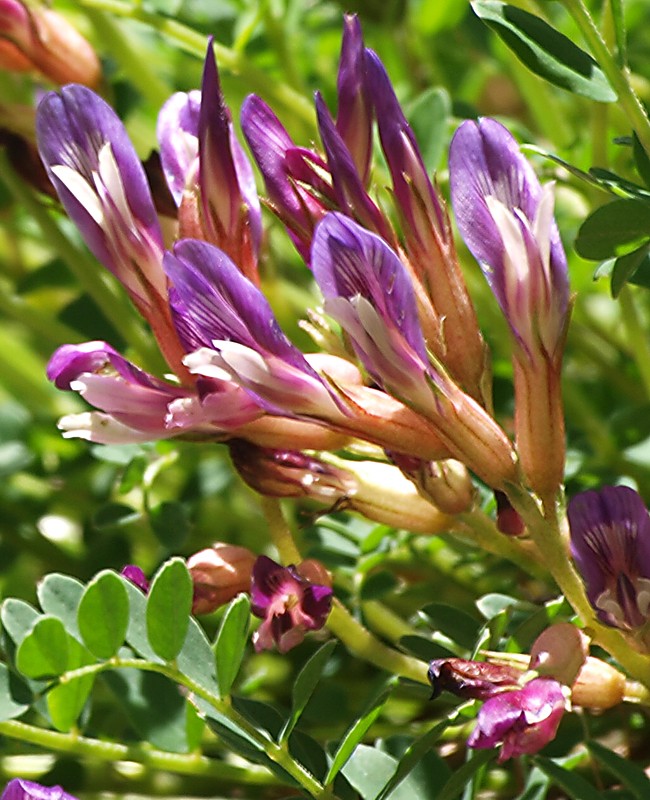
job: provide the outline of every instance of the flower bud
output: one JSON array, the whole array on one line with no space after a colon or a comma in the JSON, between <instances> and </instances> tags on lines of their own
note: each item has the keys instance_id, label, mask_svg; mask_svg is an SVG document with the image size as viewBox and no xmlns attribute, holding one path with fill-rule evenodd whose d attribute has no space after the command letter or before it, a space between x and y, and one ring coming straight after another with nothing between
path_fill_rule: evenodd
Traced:
<instances>
[{"instance_id":1,"label":"flower bud","mask_svg":"<svg viewBox=\"0 0 650 800\"><path fill-rule=\"evenodd\" d=\"M56 84L79 83L92 87L97 85L101 77L101 69L98 58L91 46L64 17L49 9L40 7L29 8L19 0L4 0L0 6L0 67L17 71L37 70Z\"/></svg>"},{"instance_id":2,"label":"flower bud","mask_svg":"<svg viewBox=\"0 0 650 800\"><path fill-rule=\"evenodd\" d=\"M150 583L142 569L134 565L126 565L121 571L121 575L138 588L146 595L149 591Z\"/></svg>"},{"instance_id":3,"label":"flower bud","mask_svg":"<svg viewBox=\"0 0 650 800\"><path fill-rule=\"evenodd\" d=\"M540 675L554 678L564 685L571 686L585 663L588 652L588 637L572 624L567 622L562 622L550 626L539 635L531 647L529 670L533 670Z\"/></svg>"},{"instance_id":4,"label":"flower bud","mask_svg":"<svg viewBox=\"0 0 650 800\"><path fill-rule=\"evenodd\" d=\"M473 504L475 495L475 490L468 472L463 464L453 459L449 459L433 462L420 460L408 457L402 457L397 453L394 458L391 453L392 460L414 484L419 492L425 499L429 499L438 509L448 514L459 514L469 510Z\"/></svg>"},{"instance_id":5,"label":"flower bud","mask_svg":"<svg viewBox=\"0 0 650 800\"><path fill-rule=\"evenodd\" d=\"M210 613L228 602L241 592L250 592L252 568L257 557L246 548L225 543L216 543L211 547L196 553L187 560L187 566L194 584L194 596L192 612L197 615Z\"/></svg>"},{"instance_id":6,"label":"flower bud","mask_svg":"<svg viewBox=\"0 0 650 800\"><path fill-rule=\"evenodd\" d=\"M577 678L572 688L571 700L574 705L599 710L611 708L621 703L625 695L626 680L624 675L609 664L594 657L588 657Z\"/></svg>"}]
</instances>

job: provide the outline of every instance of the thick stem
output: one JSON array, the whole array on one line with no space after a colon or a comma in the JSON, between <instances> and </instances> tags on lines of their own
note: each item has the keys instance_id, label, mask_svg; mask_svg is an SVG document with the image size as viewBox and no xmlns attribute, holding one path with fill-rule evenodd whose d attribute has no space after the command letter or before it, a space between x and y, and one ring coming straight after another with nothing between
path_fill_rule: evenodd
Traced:
<instances>
[{"instance_id":1,"label":"thick stem","mask_svg":"<svg viewBox=\"0 0 650 800\"><path fill-rule=\"evenodd\" d=\"M165 752L143 745L127 745L79 736L78 732L64 733L47 730L15 720L0 722L0 734L12 739L29 743L50 751L62 752L108 762L123 761L132 761L149 767L183 775L202 776L208 777L220 782L250 785L278 785L279 781L266 770L252 766L245 768L195 754L188 755Z\"/></svg>"}]
</instances>

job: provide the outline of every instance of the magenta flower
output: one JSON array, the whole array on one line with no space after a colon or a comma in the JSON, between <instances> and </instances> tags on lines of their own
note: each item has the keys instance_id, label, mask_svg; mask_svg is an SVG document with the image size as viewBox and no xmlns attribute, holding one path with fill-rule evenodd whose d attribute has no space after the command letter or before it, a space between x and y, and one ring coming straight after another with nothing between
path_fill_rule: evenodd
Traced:
<instances>
[{"instance_id":1,"label":"magenta flower","mask_svg":"<svg viewBox=\"0 0 650 800\"><path fill-rule=\"evenodd\" d=\"M141 590L144 594L148 593L150 586L150 582L141 568L134 565L126 565L119 573L131 583Z\"/></svg>"},{"instance_id":2,"label":"magenta flower","mask_svg":"<svg viewBox=\"0 0 650 800\"><path fill-rule=\"evenodd\" d=\"M572 555L585 582L588 596L600 619L610 625L627 630L641 628L650 617L650 520L645 504L636 491L624 486L607 487L597 491L586 491L572 498L568 506Z\"/></svg>"},{"instance_id":3,"label":"magenta flower","mask_svg":"<svg viewBox=\"0 0 650 800\"><path fill-rule=\"evenodd\" d=\"M8 782L0 798L0 800L77 800L73 796L64 791L60 786L47 787L32 781L17 778Z\"/></svg>"},{"instance_id":4,"label":"magenta flower","mask_svg":"<svg viewBox=\"0 0 650 800\"><path fill-rule=\"evenodd\" d=\"M476 726L468 739L468 746L477 749L487 749L502 745L498 758L499 764L510 758L538 752L555 737L559 724L567 706L567 702L562 686L558 681L547 678L536 678L527 683L523 688L512 691L506 691L492 697L485 702L478 713Z\"/></svg>"},{"instance_id":5,"label":"magenta flower","mask_svg":"<svg viewBox=\"0 0 650 800\"><path fill-rule=\"evenodd\" d=\"M160 157L163 170L168 186L177 206L180 205L189 176L198 156L198 142L199 120L201 105L201 93L198 89L187 93L179 91L170 97L160 110L157 122L157 136L160 146Z\"/></svg>"},{"instance_id":6,"label":"magenta flower","mask_svg":"<svg viewBox=\"0 0 650 800\"><path fill-rule=\"evenodd\" d=\"M285 653L302 642L308 631L323 628L331 609L333 591L329 586L313 583L301 576L294 566L283 567L266 556L259 556L253 567L251 590L252 613L263 620L253 637L253 643L257 652L272 648L275 643L280 653Z\"/></svg>"},{"instance_id":7,"label":"magenta flower","mask_svg":"<svg viewBox=\"0 0 650 800\"><path fill-rule=\"evenodd\" d=\"M487 700L507 690L518 688L522 673L513 667L458 658L448 658L431 660L428 671L428 678L433 690L432 699L438 697L444 690L464 699L470 699Z\"/></svg>"}]
</instances>

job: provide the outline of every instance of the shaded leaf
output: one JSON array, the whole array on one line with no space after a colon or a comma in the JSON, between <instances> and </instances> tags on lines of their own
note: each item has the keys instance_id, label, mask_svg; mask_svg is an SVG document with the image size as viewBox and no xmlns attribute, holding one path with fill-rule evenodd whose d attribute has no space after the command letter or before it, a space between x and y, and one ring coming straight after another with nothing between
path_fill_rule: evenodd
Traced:
<instances>
[{"instance_id":1,"label":"shaded leaf","mask_svg":"<svg viewBox=\"0 0 650 800\"><path fill-rule=\"evenodd\" d=\"M446 636L466 649L473 649L480 630L480 623L467 613L455 607L442 603L430 603L418 613L431 627L435 631L440 631Z\"/></svg>"},{"instance_id":2,"label":"shaded leaf","mask_svg":"<svg viewBox=\"0 0 650 800\"><path fill-rule=\"evenodd\" d=\"M646 152L637 135L633 132L633 151L636 168L639 175L643 181L646 187L650 188L650 155Z\"/></svg>"},{"instance_id":3,"label":"shaded leaf","mask_svg":"<svg viewBox=\"0 0 650 800\"><path fill-rule=\"evenodd\" d=\"M472 752L468 760L458 769L453 773L442 789L436 800L452 800L458 796L470 782L479 771L491 760L494 755L494 750L477 750Z\"/></svg>"},{"instance_id":4,"label":"shaded leaf","mask_svg":"<svg viewBox=\"0 0 650 800\"><path fill-rule=\"evenodd\" d=\"M339 744L334 754L331 765L325 779L325 784L329 784L347 761L381 712L390 694L398 682L394 676L389 679L371 699L365 709L344 735Z\"/></svg>"},{"instance_id":5,"label":"shaded leaf","mask_svg":"<svg viewBox=\"0 0 650 800\"><path fill-rule=\"evenodd\" d=\"M315 652L301 669L294 683L292 691L292 706L291 713L280 735L280 741L286 740L295 726L322 676L325 667L336 645L336 641L332 640L326 643Z\"/></svg>"},{"instance_id":6,"label":"shaded leaf","mask_svg":"<svg viewBox=\"0 0 650 800\"><path fill-rule=\"evenodd\" d=\"M33 696L28 686L14 673L9 670L5 664L0 664L0 721L12 719L21 715L29 708L33 701Z\"/></svg>"},{"instance_id":7,"label":"shaded leaf","mask_svg":"<svg viewBox=\"0 0 650 800\"><path fill-rule=\"evenodd\" d=\"M611 293L613 298L617 298L623 288L634 276L639 268L646 259L650 245L646 245L631 253L620 257L615 260L611 276Z\"/></svg>"},{"instance_id":8,"label":"shaded leaf","mask_svg":"<svg viewBox=\"0 0 650 800\"><path fill-rule=\"evenodd\" d=\"M650 241L650 203L635 199L620 199L596 209L581 225L575 244L576 251L584 258L596 260L622 256L632 252Z\"/></svg>"},{"instance_id":9,"label":"shaded leaf","mask_svg":"<svg viewBox=\"0 0 650 800\"><path fill-rule=\"evenodd\" d=\"M519 8L494 0L475 0L471 4L474 11L504 42L531 71L553 84L576 94L601 102L614 102L617 98L605 75L591 56L540 18Z\"/></svg>"},{"instance_id":10,"label":"shaded leaf","mask_svg":"<svg viewBox=\"0 0 650 800\"><path fill-rule=\"evenodd\" d=\"M224 697L228 695L237 676L246 647L250 620L250 598L243 593L231 602L225 612L214 644L216 672L220 696Z\"/></svg>"},{"instance_id":11,"label":"shaded leaf","mask_svg":"<svg viewBox=\"0 0 650 800\"><path fill-rule=\"evenodd\" d=\"M538 756L533 760L539 768L550 778L552 783L564 791L567 795L575 800L602 800L602 796L599 790L589 783L583 778L575 773L566 769L551 759Z\"/></svg>"},{"instance_id":12,"label":"shaded leaf","mask_svg":"<svg viewBox=\"0 0 650 800\"><path fill-rule=\"evenodd\" d=\"M650 781L643 768L636 764L612 751L595 741L587 741L587 747L592 756L608 771L616 777L639 800L647 800L650 796Z\"/></svg>"},{"instance_id":13,"label":"shaded leaf","mask_svg":"<svg viewBox=\"0 0 650 800\"><path fill-rule=\"evenodd\" d=\"M36 621L42 616L33 606L21 600L13 598L9 598L3 602L0 612L0 618L5 629L17 647L19 646L25 637L31 630Z\"/></svg>"},{"instance_id":14,"label":"shaded leaf","mask_svg":"<svg viewBox=\"0 0 650 800\"><path fill-rule=\"evenodd\" d=\"M451 113L451 101L448 93L445 89L438 87L432 87L427 89L418 96L409 108L408 119L420 148L425 167L429 173L434 172L437 168L447 142L447 128L449 117Z\"/></svg>"}]
</instances>

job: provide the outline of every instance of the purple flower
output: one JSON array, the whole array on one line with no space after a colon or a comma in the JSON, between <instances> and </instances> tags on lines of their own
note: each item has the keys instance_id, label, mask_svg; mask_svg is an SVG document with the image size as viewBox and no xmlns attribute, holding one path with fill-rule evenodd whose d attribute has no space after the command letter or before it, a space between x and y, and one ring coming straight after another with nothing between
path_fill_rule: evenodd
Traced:
<instances>
[{"instance_id":1,"label":"purple flower","mask_svg":"<svg viewBox=\"0 0 650 800\"><path fill-rule=\"evenodd\" d=\"M465 121L456 132L451 144L449 162L451 198L459 230L469 249L479 263L516 339L531 357L541 350L551 359L563 344L569 304L569 289L566 259L553 216L553 195L551 185L542 188L531 166L521 153L516 141L504 126L494 120L485 118L478 121Z\"/></svg>"},{"instance_id":2,"label":"purple flower","mask_svg":"<svg viewBox=\"0 0 650 800\"><path fill-rule=\"evenodd\" d=\"M196 89L188 93L178 92L171 96L160 110L157 123L157 135L160 146L160 155L162 167L170 190L177 206L180 205L190 172L195 165L198 154L198 137L201 102L201 92Z\"/></svg>"},{"instance_id":3,"label":"purple flower","mask_svg":"<svg viewBox=\"0 0 650 800\"><path fill-rule=\"evenodd\" d=\"M292 565L284 567L265 556L260 556L254 564L251 588L252 613L263 620L253 637L253 643L257 652L272 648L274 643L281 653L285 653L302 642L307 631L323 628L331 609L332 601L332 590L329 586L313 583L300 575L297 569Z\"/></svg>"},{"instance_id":4,"label":"purple flower","mask_svg":"<svg viewBox=\"0 0 650 800\"><path fill-rule=\"evenodd\" d=\"M648 621L650 606L650 520L645 504L636 491L624 485L583 492L572 498L568 506L572 555L585 582L588 596L600 619L610 625L627 630L640 628Z\"/></svg>"},{"instance_id":5,"label":"purple flower","mask_svg":"<svg viewBox=\"0 0 650 800\"><path fill-rule=\"evenodd\" d=\"M373 378L391 392L421 406L432 403L430 387L425 376L435 379L429 368L424 339L419 324L414 291L409 275L395 252L379 237L365 230L348 218L338 213L331 213L326 216L317 228L312 247L312 269L325 299L325 310L337 320L350 336L357 355Z\"/></svg>"},{"instance_id":6,"label":"purple flower","mask_svg":"<svg viewBox=\"0 0 650 800\"><path fill-rule=\"evenodd\" d=\"M435 659L429 663L428 678L433 690L432 699L438 697L442 691L447 691L461 698L486 700L504 692L518 687L522 673L513 667L457 658Z\"/></svg>"},{"instance_id":7,"label":"purple flower","mask_svg":"<svg viewBox=\"0 0 650 800\"><path fill-rule=\"evenodd\" d=\"M55 786L49 787L27 780L17 778L8 782L1 796L0 800L77 800L73 796L64 791L60 786Z\"/></svg>"},{"instance_id":8,"label":"purple flower","mask_svg":"<svg viewBox=\"0 0 650 800\"><path fill-rule=\"evenodd\" d=\"M478 713L476 726L468 739L468 747L486 749L502 745L498 759L499 763L516 756L536 753L555 737L561 719L567 707L567 701L561 684L556 680L545 678L538 678L530 681L523 688L498 694L485 702Z\"/></svg>"},{"instance_id":9,"label":"purple flower","mask_svg":"<svg viewBox=\"0 0 650 800\"><path fill-rule=\"evenodd\" d=\"M47 374L59 389L77 391L90 404L100 411L66 416L58 422L66 437L80 437L99 443L141 442L174 436L191 431L212 438L245 424L261 416L263 412L242 390L228 382L200 379L194 388L186 388L163 381L141 370L104 342L88 342L81 345L64 345L54 353L48 365Z\"/></svg>"},{"instance_id":10,"label":"purple flower","mask_svg":"<svg viewBox=\"0 0 650 800\"><path fill-rule=\"evenodd\" d=\"M78 85L68 85L59 94L52 92L45 95L38 108L36 122L39 150L46 169L68 214L75 223L92 252L124 285L141 312L150 317L159 300L166 297L166 280L161 266L163 245L162 234L143 167L119 118L106 102L88 88Z\"/></svg>"},{"instance_id":11,"label":"purple flower","mask_svg":"<svg viewBox=\"0 0 650 800\"><path fill-rule=\"evenodd\" d=\"M264 179L271 207L287 227L290 236L301 255L308 261L310 240L316 222L327 212L326 202L332 203L334 199L329 179L327 166L317 154L297 147L280 121L268 105L256 95L250 95L243 103L241 111L241 122L242 130Z\"/></svg>"},{"instance_id":12,"label":"purple flower","mask_svg":"<svg viewBox=\"0 0 650 800\"><path fill-rule=\"evenodd\" d=\"M142 569L140 567L133 565L127 565L122 569L120 574L124 577L131 583L140 589L145 594L149 593L150 583Z\"/></svg>"},{"instance_id":13,"label":"purple flower","mask_svg":"<svg viewBox=\"0 0 650 800\"><path fill-rule=\"evenodd\" d=\"M173 284L173 308L180 336L189 351L196 350L184 360L191 372L220 380L234 380L247 391L256 403L270 413L283 415L301 414L326 415L340 412L328 388L302 354L287 338L281 330L265 297L237 268L224 253L208 243L195 240L184 240L175 245L173 252L165 255L164 266Z\"/></svg>"}]
</instances>

